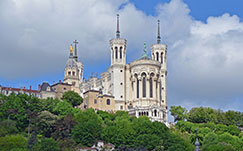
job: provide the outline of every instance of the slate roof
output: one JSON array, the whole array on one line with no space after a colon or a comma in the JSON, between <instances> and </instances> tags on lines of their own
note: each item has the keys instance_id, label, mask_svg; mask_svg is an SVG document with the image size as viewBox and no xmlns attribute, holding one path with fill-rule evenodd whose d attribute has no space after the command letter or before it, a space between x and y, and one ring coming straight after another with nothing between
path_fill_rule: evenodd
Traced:
<instances>
[{"instance_id":1,"label":"slate roof","mask_svg":"<svg viewBox=\"0 0 243 151\"><path fill-rule=\"evenodd\" d=\"M53 92L54 92L54 91L50 85L48 84L50 83L44 82L43 82L41 86L40 91L47 91L47 88L50 87L50 91Z\"/></svg>"}]
</instances>

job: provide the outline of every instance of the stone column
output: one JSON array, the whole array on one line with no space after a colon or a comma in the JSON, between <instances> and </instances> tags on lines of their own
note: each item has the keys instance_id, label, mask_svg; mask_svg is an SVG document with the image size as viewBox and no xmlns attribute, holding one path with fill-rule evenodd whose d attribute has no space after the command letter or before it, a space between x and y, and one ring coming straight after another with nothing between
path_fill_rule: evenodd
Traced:
<instances>
[{"instance_id":1,"label":"stone column","mask_svg":"<svg viewBox=\"0 0 243 151\"><path fill-rule=\"evenodd\" d=\"M133 76L132 87L133 85L133 100L136 100L137 96L137 81L136 77Z\"/></svg>"}]
</instances>

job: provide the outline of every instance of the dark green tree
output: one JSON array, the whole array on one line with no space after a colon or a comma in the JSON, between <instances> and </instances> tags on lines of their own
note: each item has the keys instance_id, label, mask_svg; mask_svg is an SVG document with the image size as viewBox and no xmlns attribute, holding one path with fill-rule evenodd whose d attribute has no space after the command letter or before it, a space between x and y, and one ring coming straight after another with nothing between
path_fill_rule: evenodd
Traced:
<instances>
[{"instance_id":1,"label":"dark green tree","mask_svg":"<svg viewBox=\"0 0 243 151\"><path fill-rule=\"evenodd\" d=\"M62 100L66 100L67 102L71 103L73 107L80 105L83 101L83 98L77 93L73 91L67 91L69 92L65 92L62 97Z\"/></svg>"}]
</instances>

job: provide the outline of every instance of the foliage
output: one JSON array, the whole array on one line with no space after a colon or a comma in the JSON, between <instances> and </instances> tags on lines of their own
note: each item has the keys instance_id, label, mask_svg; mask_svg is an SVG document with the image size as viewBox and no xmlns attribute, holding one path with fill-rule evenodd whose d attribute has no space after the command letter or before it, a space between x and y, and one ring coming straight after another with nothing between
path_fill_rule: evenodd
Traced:
<instances>
[{"instance_id":1,"label":"foliage","mask_svg":"<svg viewBox=\"0 0 243 151\"><path fill-rule=\"evenodd\" d=\"M73 91L67 91L69 92L65 92L62 97L62 100L66 100L67 102L71 103L73 107L80 105L83 101L83 100L82 96L81 98L79 94Z\"/></svg>"},{"instance_id":2,"label":"foliage","mask_svg":"<svg viewBox=\"0 0 243 151\"><path fill-rule=\"evenodd\" d=\"M0 137L7 135L15 134L19 131L18 130L16 126L16 122L12 120L3 120L5 121L1 121L0 124Z\"/></svg>"},{"instance_id":3,"label":"foliage","mask_svg":"<svg viewBox=\"0 0 243 151\"><path fill-rule=\"evenodd\" d=\"M74 111L74 109L71 104L64 100L65 101L59 101L56 105L56 106L53 110L53 111L56 115L60 115L63 116L68 114L72 114Z\"/></svg>"},{"instance_id":4,"label":"foliage","mask_svg":"<svg viewBox=\"0 0 243 151\"><path fill-rule=\"evenodd\" d=\"M7 135L3 137L0 137L0 147L1 151L7 151L20 149L23 150L27 149L27 141L23 136L19 135Z\"/></svg>"},{"instance_id":5,"label":"foliage","mask_svg":"<svg viewBox=\"0 0 243 151\"><path fill-rule=\"evenodd\" d=\"M52 132L53 132L53 128L55 123L57 119L57 116L53 114L48 111L42 111L37 117L37 121L38 121L36 125L38 129L38 133L39 133L47 137L50 137Z\"/></svg>"},{"instance_id":6,"label":"foliage","mask_svg":"<svg viewBox=\"0 0 243 151\"><path fill-rule=\"evenodd\" d=\"M99 140L101 135L102 128L102 124L101 120L97 114L91 109L89 109L85 112L80 112L76 117L77 124L74 128L72 132L73 137L76 142L76 143L80 144L79 143L86 146L92 146L96 140Z\"/></svg>"},{"instance_id":7,"label":"foliage","mask_svg":"<svg viewBox=\"0 0 243 151\"><path fill-rule=\"evenodd\" d=\"M174 118L174 120L175 122L181 120L183 120L187 118L187 110L184 108L180 106L171 106L170 110L171 114Z\"/></svg>"},{"instance_id":8,"label":"foliage","mask_svg":"<svg viewBox=\"0 0 243 151\"><path fill-rule=\"evenodd\" d=\"M73 115L70 115L70 114L58 120L57 121L54 126L54 133L52 134L53 138L57 139L58 140L62 140L66 138L70 138L71 137L71 133L72 129L76 123L74 119Z\"/></svg>"},{"instance_id":9,"label":"foliage","mask_svg":"<svg viewBox=\"0 0 243 151\"><path fill-rule=\"evenodd\" d=\"M44 138L39 141L41 142L39 142L33 147L34 151L59 151L59 147L57 143L54 139L50 138Z\"/></svg>"}]
</instances>

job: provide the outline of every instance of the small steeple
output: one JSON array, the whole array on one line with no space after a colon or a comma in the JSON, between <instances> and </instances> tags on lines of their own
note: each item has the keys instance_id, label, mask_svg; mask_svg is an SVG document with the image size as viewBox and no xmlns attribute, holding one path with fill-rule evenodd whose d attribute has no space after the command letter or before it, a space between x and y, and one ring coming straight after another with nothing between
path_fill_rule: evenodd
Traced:
<instances>
[{"instance_id":1,"label":"small steeple","mask_svg":"<svg viewBox=\"0 0 243 151\"><path fill-rule=\"evenodd\" d=\"M160 34L160 20L158 20L158 31L157 40L157 44L160 44L161 39Z\"/></svg>"},{"instance_id":2,"label":"small steeple","mask_svg":"<svg viewBox=\"0 0 243 151\"><path fill-rule=\"evenodd\" d=\"M71 43L70 48L70 57L73 56L73 48Z\"/></svg>"},{"instance_id":3,"label":"small steeple","mask_svg":"<svg viewBox=\"0 0 243 151\"><path fill-rule=\"evenodd\" d=\"M117 25L116 38L120 38L119 24L119 14L117 14Z\"/></svg>"}]
</instances>

